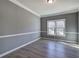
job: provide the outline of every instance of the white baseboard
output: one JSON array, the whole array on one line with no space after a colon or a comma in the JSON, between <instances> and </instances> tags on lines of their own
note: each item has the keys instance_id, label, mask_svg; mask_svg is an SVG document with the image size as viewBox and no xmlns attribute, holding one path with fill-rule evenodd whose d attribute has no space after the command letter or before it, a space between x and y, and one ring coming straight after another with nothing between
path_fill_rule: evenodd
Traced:
<instances>
[{"instance_id":1,"label":"white baseboard","mask_svg":"<svg viewBox=\"0 0 79 59\"><path fill-rule=\"evenodd\" d=\"M4 53L0 54L0 58L4 56L13 52L19 49L32 43L40 39L39 37L38 39L36 39L27 43L20 46L11 50Z\"/></svg>"},{"instance_id":2,"label":"white baseboard","mask_svg":"<svg viewBox=\"0 0 79 59\"><path fill-rule=\"evenodd\" d=\"M75 48L79 49L79 45L77 44L71 44L63 42L59 42L62 44Z\"/></svg>"}]
</instances>

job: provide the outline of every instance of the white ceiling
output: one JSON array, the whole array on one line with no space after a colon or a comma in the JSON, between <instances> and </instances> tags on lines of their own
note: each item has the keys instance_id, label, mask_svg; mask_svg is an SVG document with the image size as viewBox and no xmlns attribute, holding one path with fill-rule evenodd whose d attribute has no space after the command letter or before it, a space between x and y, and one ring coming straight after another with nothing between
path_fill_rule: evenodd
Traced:
<instances>
[{"instance_id":1,"label":"white ceiling","mask_svg":"<svg viewBox=\"0 0 79 59\"><path fill-rule=\"evenodd\" d=\"M55 4L54 5L52 4L48 4L47 5L46 0L16 0L18 1L23 5L27 7L33 11L37 13L42 16L51 15L62 12L67 11L69 11L77 9L79 6L79 0L56 0Z\"/></svg>"}]
</instances>

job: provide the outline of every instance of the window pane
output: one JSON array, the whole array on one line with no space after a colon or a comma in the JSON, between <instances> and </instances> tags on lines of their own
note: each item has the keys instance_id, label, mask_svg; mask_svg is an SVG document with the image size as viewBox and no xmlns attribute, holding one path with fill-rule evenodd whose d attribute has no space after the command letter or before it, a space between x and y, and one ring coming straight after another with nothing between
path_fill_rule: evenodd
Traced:
<instances>
[{"instance_id":1,"label":"window pane","mask_svg":"<svg viewBox=\"0 0 79 59\"><path fill-rule=\"evenodd\" d=\"M59 36L65 36L64 32L64 28L57 28L56 30L56 34Z\"/></svg>"},{"instance_id":2,"label":"window pane","mask_svg":"<svg viewBox=\"0 0 79 59\"><path fill-rule=\"evenodd\" d=\"M48 21L48 27L52 28L53 27L54 29L55 25L55 22L53 21Z\"/></svg>"},{"instance_id":3,"label":"window pane","mask_svg":"<svg viewBox=\"0 0 79 59\"><path fill-rule=\"evenodd\" d=\"M47 23L48 27L48 34L50 35L54 35L55 33L54 34L55 22L53 21L48 21L48 25Z\"/></svg>"},{"instance_id":4,"label":"window pane","mask_svg":"<svg viewBox=\"0 0 79 59\"><path fill-rule=\"evenodd\" d=\"M65 28L65 21L63 20L57 20L56 23L57 28L58 27L62 27Z\"/></svg>"},{"instance_id":5,"label":"window pane","mask_svg":"<svg viewBox=\"0 0 79 59\"><path fill-rule=\"evenodd\" d=\"M55 33L54 32L54 28L49 28L48 31L49 36L50 35L54 35Z\"/></svg>"}]
</instances>

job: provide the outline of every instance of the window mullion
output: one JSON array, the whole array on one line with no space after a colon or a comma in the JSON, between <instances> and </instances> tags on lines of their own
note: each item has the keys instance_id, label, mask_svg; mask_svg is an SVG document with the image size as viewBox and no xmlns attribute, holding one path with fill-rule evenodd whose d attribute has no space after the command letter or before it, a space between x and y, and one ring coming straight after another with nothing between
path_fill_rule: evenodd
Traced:
<instances>
[{"instance_id":1,"label":"window mullion","mask_svg":"<svg viewBox=\"0 0 79 59\"><path fill-rule=\"evenodd\" d=\"M54 31L55 35L57 35L56 31L57 25L56 24L56 20L55 23L55 27Z\"/></svg>"}]
</instances>

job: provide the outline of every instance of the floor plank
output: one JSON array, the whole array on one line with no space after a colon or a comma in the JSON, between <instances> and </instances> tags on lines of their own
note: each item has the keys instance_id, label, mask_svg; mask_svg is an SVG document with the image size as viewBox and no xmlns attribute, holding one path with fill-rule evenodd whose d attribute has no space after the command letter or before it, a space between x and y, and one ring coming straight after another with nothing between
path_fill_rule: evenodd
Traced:
<instances>
[{"instance_id":1,"label":"floor plank","mask_svg":"<svg viewBox=\"0 0 79 59\"><path fill-rule=\"evenodd\" d=\"M3 57L4 58L79 58L79 50L75 48L62 44L61 43L50 40L38 40L38 41L33 43L18 50Z\"/></svg>"}]
</instances>

